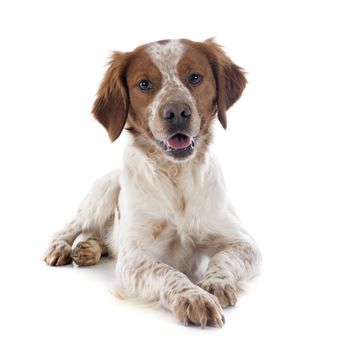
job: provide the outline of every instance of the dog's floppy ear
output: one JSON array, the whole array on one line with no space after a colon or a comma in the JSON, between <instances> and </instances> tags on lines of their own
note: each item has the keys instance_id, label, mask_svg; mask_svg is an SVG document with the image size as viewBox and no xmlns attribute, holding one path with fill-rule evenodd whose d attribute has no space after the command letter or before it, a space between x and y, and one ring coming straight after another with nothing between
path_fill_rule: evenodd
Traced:
<instances>
[{"instance_id":1,"label":"dog's floppy ear","mask_svg":"<svg viewBox=\"0 0 350 350\"><path fill-rule=\"evenodd\" d=\"M127 67L129 54L120 52L114 52L112 56L107 70L99 88L92 112L95 117L106 129L112 142L118 138L122 131L126 122L129 106L129 100L125 76Z\"/></svg>"},{"instance_id":2,"label":"dog's floppy ear","mask_svg":"<svg viewBox=\"0 0 350 350\"><path fill-rule=\"evenodd\" d=\"M227 125L226 111L239 99L247 83L244 70L240 67L233 63L220 46L212 38L203 42L206 53L211 64L217 85L216 90L217 88L217 108L218 118L224 129L226 129Z\"/></svg>"}]
</instances>

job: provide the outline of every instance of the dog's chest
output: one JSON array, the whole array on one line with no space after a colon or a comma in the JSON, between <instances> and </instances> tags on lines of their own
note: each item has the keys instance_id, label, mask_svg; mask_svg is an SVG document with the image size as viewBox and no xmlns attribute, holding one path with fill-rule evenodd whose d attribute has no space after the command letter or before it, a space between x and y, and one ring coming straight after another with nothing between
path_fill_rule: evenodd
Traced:
<instances>
[{"instance_id":1,"label":"dog's chest","mask_svg":"<svg viewBox=\"0 0 350 350\"><path fill-rule=\"evenodd\" d=\"M141 223L145 226L150 222L164 222L178 233L181 237L190 236L195 240L196 236L208 231L208 227L213 225L219 209L223 193L217 163L211 156L207 155L206 160L200 163L193 161L183 164L159 164L155 159L151 162L132 148L121 181L122 190L126 206L123 214L131 220Z\"/></svg>"},{"instance_id":2,"label":"dog's chest","mask_svg":"<svg viewBox=\"0 0 350 350\"><path fill-rule=\"evenodd\" d=\"M211 197L212 191L203 174L193 171L193 169L185 169L180 174L168 172L168 178L160 177L151 191L144 198L145 208L151 217L155 215L166 220L168 224L174 226L179 234L189 235L193 235L199 232L203 232L203 228L210 217L212 212L210 208L212 204Z\"/></svg>"}]
</instances>

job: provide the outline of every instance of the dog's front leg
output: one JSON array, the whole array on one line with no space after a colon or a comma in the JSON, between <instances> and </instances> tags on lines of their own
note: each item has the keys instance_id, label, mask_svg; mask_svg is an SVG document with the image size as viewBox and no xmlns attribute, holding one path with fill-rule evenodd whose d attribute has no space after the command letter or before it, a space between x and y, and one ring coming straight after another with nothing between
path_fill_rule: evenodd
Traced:
<instances>
[{"instance_id":1,"label":"dog's front leg","mask_svg":"<svg viewBox=\"0 0 350 350\"><path fill-rule=\"evenodd\" d=\"M205 291L191 282L184 274L168 265L156 259L141 249L134 249L131 253L128 248L127 254L125 251L120 251L116 268L118 284L122 291L132 297L136 297L145 301L157 301L164 307L172 312L182 323L186 325L190 322L204 327L207 325L219 327L223 326L224 318L221 307L216 297Z\"/></svg>"},{"instance_id":2,"label":"dog's front leg","mask_svg":"<svg viewBox=\"0 0 350 350\"><path fill-rule=\"evenodd\" d=\"M237 300L237 285L239 281L246 280L254 276L258 271L260 263L260 253L255 243L249 236L245 234L228 236L224 235L213 234L207 236L205 246L211 246L211 249L215 251L210 260L206 271L203 278L198 284L202 288L217 297L222 307L226 307L235 304Z\"/></svg>"},{"instance_id":3,"label":"dog's front leg","mask_svg":"<svg viewBox=\"0 0 350 350\"><path fill-rule=\"evenodd\" d=\"M72 262L71 252L73 243L77 237L82 231L81 226L75 218L66 227L55 234L53 239L50 244L44 256L44 260L48 265L55 266L59 266L68 264Z\"/></svg>"}]
</instances>

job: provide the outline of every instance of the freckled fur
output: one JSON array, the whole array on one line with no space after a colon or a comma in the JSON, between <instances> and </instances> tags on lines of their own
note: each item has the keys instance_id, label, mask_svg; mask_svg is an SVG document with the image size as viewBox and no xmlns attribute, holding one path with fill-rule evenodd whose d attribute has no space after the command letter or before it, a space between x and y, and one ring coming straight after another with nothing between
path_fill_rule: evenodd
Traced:
<instances>
[{"instance_id":1,"label":"freckled fur","mask_svg":"<svg viewBox=\"0 0 350 350\"><path fill-rule=\"evenodd\" d=\"M224 324L223 307L235 304L239 283L249 279L257 273L260 261L260 254L255 242L242 226L235 213L228 197L220 167L209 148L212 136L212 124L218 118L226 128L226 111L241 95L246 82L242 69L234 64L214 41L210 40L200 43L187 40L168 40L142 46L129 53L115 53L98 92L93 111L95 116L107 130L112 141L117 138L125 125L129 131L129 141L125 149L122 169L110 173L98 180L80 206L76 218L55 235L45 256L48 265L61 265L70 263L73 259L81 266L97 263L102 254L107 253L117 258L116 269L117 294L145 301L156 301L171 312L184 324L193 323L204 327L208 325L220 327ZM169 158L154 141L155 137L167 136L165 125L159 116L161 105L174 97L190 104L192 111L190 132L199 134L199 139L192 157L182 161ZM187 85L187 74L193 70L205 76L203 82L197 87ZM153 92L142 93L138 87L138 80L151 79L155 86ZM71 246L80 233L88 234L87 239L78 244L72 253ZM198 273L206 255L209 260L198 280Z\"/></svg>"},{"instance_id":2,"label":"freckled fur","mask_svg":"<svg viewBox=\"0 0 350 350\"><path fill-rule=\"evenodd\" d=\"M191 107L192 113L191 119L193 134L194 137L198 134L200 125L199 123L200 119L197 110L196 102L189 90L179 78L178 69L178 63L181 60L186 49L185 45L179 40L174 40L164 43L153 43L148 46L147 51L153 62L162 74L162 86L160 90L154 98L153 102L149 105L149 123L151 128L153 128L155 136L161 140L165 139L166 135L159 119L162 119L158 112L161 105L171 101L179 101L186 102Z\"/></svg>"}]
</instances>

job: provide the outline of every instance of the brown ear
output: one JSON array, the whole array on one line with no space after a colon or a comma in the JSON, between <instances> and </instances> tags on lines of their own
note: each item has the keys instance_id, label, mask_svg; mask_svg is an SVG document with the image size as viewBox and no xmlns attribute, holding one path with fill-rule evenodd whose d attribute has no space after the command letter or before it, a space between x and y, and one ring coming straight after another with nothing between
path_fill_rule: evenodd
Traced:
<instances>
[{"instance_id":1,"label":"brown ear","mask_svg":"<svg viewBox=\"0 0 350 350\"><path fill-rule=\"evenodd\" d=\"M209 39L203 42L203 43L210 62L211 63L217 86L217 111L219 120L225 130L227 125L226 111L239 99L247 83L244 70L240 67L233 63L220 46L213 39Z\"/></svg>"},{"instance_id":2,"label":"brown ear","mask_svg":"<svg viewBox=\"0 0 350 350\"><path fill-rule=\"evenodd\" d=\"M128 115L129 103L128 94L125 77L128 59L128 53L114 52L103 80L99 88L92 112L95 117L106 129L112 142L118 138L124 127Z\"/></svg>"}]
</instances>

